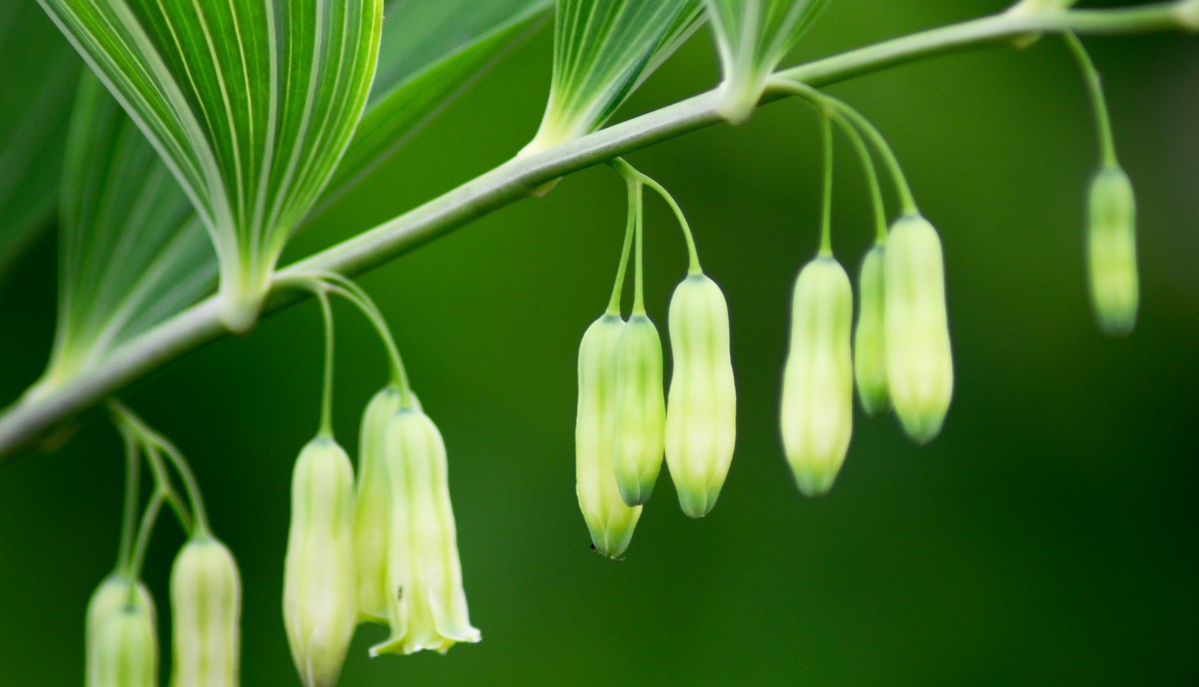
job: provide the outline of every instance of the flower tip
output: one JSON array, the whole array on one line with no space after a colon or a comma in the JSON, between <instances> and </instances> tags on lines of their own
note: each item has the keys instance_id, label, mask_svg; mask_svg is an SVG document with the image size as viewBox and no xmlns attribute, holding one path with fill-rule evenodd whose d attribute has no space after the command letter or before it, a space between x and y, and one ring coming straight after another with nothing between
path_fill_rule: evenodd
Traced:
<instances>
[{"instance_id":1,"label":"flower tip","mask_svg":"<svg viewBox=\"0 0 1199 687\"><path fill-rule=\"evenodd\" d=\"M806 497L813 498L823 496L830 492L834 485L839 471L835 470L798 470L793 473L797 489Z\"/></svg>"},{"instance_id":2,"label":"flower tip","mask_svg":"<svg viewBox=\"0 0 1199 687\"><path fill-rule=\"evenodd\" d=\"M945 416L944 412L928 412L914 415L900 416L901 424L906 434L915 442L920 445L927 445L938 436L941 430Z\"/></svg>"},{"instance_id":3,"label":"flower tip","mask_svg":"<svg viewBox=\"0 0 1199 687\"><path fill-rule=\"evenodd\" d=\"M627 506L632 507L644 505L651 497L655 481L650 481L640 480L632 484L628 484L624 481L618 481L618 486L620 493L622 499Z\"/></svg>"},{"instance_id":4,"label":"flower tip","mask_svg":"<svg viewBox=\"0 0 1199 687\"><path fill-rule=\"evenodd\" d=\"M694 519L702 519L714 509L720 492L719 488L712 491L694 492L686 490L680 490L679 495L680 508L687 517Z\"/></svg>"}]
</instances>

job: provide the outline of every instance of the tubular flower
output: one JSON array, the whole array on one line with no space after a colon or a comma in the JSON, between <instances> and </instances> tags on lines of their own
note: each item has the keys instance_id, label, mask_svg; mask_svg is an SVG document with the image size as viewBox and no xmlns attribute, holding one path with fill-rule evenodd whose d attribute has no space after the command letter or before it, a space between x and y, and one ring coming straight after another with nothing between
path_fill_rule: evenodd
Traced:
<instances>
[{"instance_id":1,"label":"tubular flower","mask_svg":"<svg viewBox=\"0 0 1199 687\"><path fill-rule=\"evenodd\" d=\"M698 273L687 276L674 291L669 310L669 327L674 367L669 391L666 422L665 455L683 512L693 518L703 517L714 507L728 472L733 455L736 431L736 393L731 360L728 310L723 294L718 285L704 274Z\"/></svg>"},{"instance_id":2,"label":"tubular flower","mask_svg":"<svg viewBox=\"0 0 1199 687\"><path fill-rule=\"evenodd\" d=\"M387 552L389 547L388 514L390 500L384 452L387 429L391 419L403 404L403 392L399 387L389 386L376 394L368 404L363 416L360 435L360 470L355 503L354 526L354 551L358 589L359 620L387 623L388 614ZM416 403L415 397L409 394L410 401Z\"/></svg>"},{"instance_id":3,"label":"tubular flower","mask_svg":"<svg viewBox=\"0 0 1199 687\"><path fill-rule=\"evenodd\" d=\"M393 416L388 428L384 453L391 499L390 504L388 561L390 638L370 649L371 656L389 653L409 654L420 650L431 649L444 653L457 642L479 642L480 631L471 625L463 585L456 538L456 528L448 489L446 451L442 437L436 426L420 408L414 405L403 408Z\"/></svg>"},{"instance_id":4,"label":"tubular flower","mask_svg":"<svg viewBox=\"0 0 1199 687\"><path fill-rule=\"evenodd\" d=\"M954 375L947 320L943 260L940 240L934 227L920 215L908 215L897 221L890 231L885 256L884 274L886 307L885 322L887 377L894 408L907 434L918 443L927 443L939 433L952 397Z\"/></svg>"},{"instance_id":5,"label":"tubular flower","mask_svg":"<svg viewBox=\"0 0 1199 687\"><path fill-rule=\"evenodd\" d=\"M1127 335L1134 328L1139 302L1139 292L1136 257L1136 238L1135 227L1136 205L1132 185L1126 173L1119 166L1107 166L1096 173L1091 182L1089 197L1089 219L1087 246L1091 302L1100 328L1106 333L1113 336Z\"/></svg>"},{"instance_id":6,"label":"tubular flower","mask_svg":"<svg viewBox=\"0 0 1199 687\"><path fill-rule=\"evenodd\" d=\"M885 248L884 243L877 243L867 254L862 264L859 279L860 302L857 323L854 333L854 374L861 405L867 414L873 416L886 411L890 406L890 396L887 383L885 321L885 280L884 276Z\"/></svg>"},{"instance_id":7,"label":"tubular flower","mask_svg":"<svg viewBox=\"0 0 1199 687\"><path fill-rule=\"evenodd\" d=\"M171 574L170 588L173 646L172 687L236 687L238 683L240 638L241 584L235 561L225 545L208 534L197 534L187 542L176 557Z\"/></svg>"},{"instance_id":8,"label":"tubular flower","mask_svg":"<svg viewBox=\"0 0 1199 687\"><path fill-rule=\"evenodd\" d=\"M353 542L354 506L354 487L352 466L346 453L332 438L321 436L308 443L300 453L295 466L292 484L292 511L285 564L283 609L285 626L293 659L305 687L327 687L337 682L358 616L358 603Z\"/></svg>"},{"instance_id":9,"label":"tubular flower","mask_svg":"<svg viewBox=\"0 0 1199 687\"><path fill-rule=\"evenodd\" d=\"M852 292L849 279L841 265L830 256L819 256L802 269L794 287L790 348L785 368L781 412L781 427L786 454L799 489L807 496L821 495L831 489L845 457L852 433L853 375L850 347L852 315Z\"/></svg>"},{"instance_id":10,"label":"tubular flower","mask_svg":"<svg viewBox=\"0 0 1199 687\"><path fill-rule=\"evenodd\" d=\"M626 324L618 315L606 314L592 323L583 336L579 349L578 382L579 386L576 426L576 492L580 508L588 527L593 545L597 552L611 558L620 557L626 551L641 513L641 506L628 507L621 495L613 463L617 420L617 351Z\"/></svg>"},{"instance_id":11,"label":"tubular flower","mask_svg":"<svg viewBox=\"0 0 1199 687\"><path fill-rule=\"evenodd\" d=\"M663 386L663 359L660 338L652 322L644 314L632 316L621 332L617 343L615 392L616 400L616 414L614 438L616 480L623 501L630 506L643 505L650 497L663 461L665 421L665 404Z\"/></svg>"},{"instance_id":12,"label":"tubular flower","mask_svg":"<svg viewBox=\"0 0 1199 687\"><path fill-rule=\"evenodd\" d=\"M85 641L86 651L85 683L87 687L152 687L158 683L158 646L154 603L143 583L114 573L106 578L92 595L87 608Z\"/></svg>"}]
</instances>

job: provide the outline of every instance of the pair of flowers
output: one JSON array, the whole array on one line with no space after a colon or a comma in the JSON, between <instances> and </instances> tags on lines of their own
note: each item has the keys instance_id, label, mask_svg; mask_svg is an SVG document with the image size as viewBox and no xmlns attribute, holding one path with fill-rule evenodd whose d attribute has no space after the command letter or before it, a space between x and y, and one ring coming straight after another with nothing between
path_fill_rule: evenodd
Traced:
<instances>
[{"instance_id":1,"label":"pair of flowers","mask_svg":"<svg viewBox=\"0 0 1199 687\"><path fill-rule=\"evenodd\" d=\"M446 472L446 450L440 433L408 389L391 385L375 395L366 408L361 429L361 464L356 488L350 458L329 434L319 435L302 449L293 472L291 519L284 575L284 621L293 657L305 687L330 686L337 681L355 626L361 621L389 623L391 637L371 649L372 656L388 653L408 654L422 649L447 650L456 642L479 642L480 632L470 624L462 580Z\"/></svg>"},{"instance_id":2,"label":"pair of flowers","mask_svg":"<svg viewBox=\"0 0 1199 687\"><path fill-rule=\"evenodd\" d=\"M236 563L226 546L206 532L197 532L181 549L173 565L170 584L173 656L171 684L175 687L234 687L238 684L240 639L241 585ZM86 618L86 644L87 660L85 682L88 687L151 687L158 683L159 655L155 604L144 583L117 571L105 579L90 598Z\"/></svg>"}]
</instances>

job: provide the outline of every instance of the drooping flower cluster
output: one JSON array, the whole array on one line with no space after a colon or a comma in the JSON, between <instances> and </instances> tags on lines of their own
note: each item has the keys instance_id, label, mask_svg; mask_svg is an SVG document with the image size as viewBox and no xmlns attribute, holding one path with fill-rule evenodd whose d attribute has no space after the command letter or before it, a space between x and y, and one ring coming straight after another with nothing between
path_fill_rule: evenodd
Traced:
<instances>
[{"instance_id":1,"label":"drooping flower cluster","mask_svg":"<svg viewBox=\"0 0 1199 687\"><path fill-rule=\"evenodd\" d=\"M478 642L481 634L470 624L458 555L455 525L448 488L446 452L442 437L411 391L397 351L379 311L361 289L339 275L319 274L297 285L314 290L323 306L328 344L321 430L301 451L293 472L291 521L284 574L284 622L296 668L305 687L327 687L336 683L357 623L376 622L390 625L390 637L370 649L371 655L407 654L426 649L444 652L457 642ZM368 402L361 424L360 459L357 485L350 457L333 438L331 426L332 320L326 293L343 296L368 316L391 355L392 382Z\"/></svg>"},{"instance_id":2,"label":"drooping flower cluster","mask_svg":"<svg viewBox=\"0 0 1199 687\"><path fill-rule=\"evenodd\" d=\"M665 457L683 512L693 518L703 517L714 507L731 464L736 428L736 395L731 359L728 311L722 291L701 269L685 219L665 189L620 159L613 166L625 179L629 192L629 220L616 283L607 310L585 331L579 351L576 435L576 492L595 550L614 559L625 553L645 503L649 500ZM669 309L669 329L673 366L668 398L664 392L662 340L644 308L642 241L642 192L645 185L661 194L675 211L691 248L691 269L673 293ZM621 293L634 238L636 242L635 294L631 317L626 321L621 314Z\"/></svg>"},{"instance_id":3,"label":"drooping flower cluster","mask_svg":"<svg viewBox=\"0 0 1199 687\"><path fill-rule=\"evenodd\" d=\"M236 687L239 683L241 587L237 565L227 547L212 535L194 477L180 451L123 406L113 403L113 418L126 440L127 456L126 507L117 566L92 595L86 615L86 665L85 684L89 687L151 687L158 683L159 653L155 607L147 588L139 579L149 537L162 506L169 505L190 537L175 557L170 580L171 635L172 643L171 686L176 687ZM138 476L143 457L151 468L156 486L139 520L136 516L139 499ZM168 469L172 468L185 487L186 501L176 490Z\"/></svg>"}]
</instances>

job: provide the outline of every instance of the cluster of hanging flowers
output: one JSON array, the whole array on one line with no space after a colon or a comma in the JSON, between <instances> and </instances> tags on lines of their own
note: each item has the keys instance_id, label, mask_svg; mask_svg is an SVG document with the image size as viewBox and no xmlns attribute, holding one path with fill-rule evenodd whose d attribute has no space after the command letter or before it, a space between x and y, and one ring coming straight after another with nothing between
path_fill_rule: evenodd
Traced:
<instances>
[{"instance_id":1,"label":"cluster of hanging flowers","mask_svg":"<svg viewBox=\"0 0 1199 687\"><path fill-rule=\"evenodd\" d=\"M612 165L626 182L630 207L617 277L607 309L586 331L579 348L578 404L576 430L576 491L596 551L614 559L625 553L644 505L649 500L665 457L683 512L693 518L703 517L715 506L732 461L736 429L736 396L731 357L728 308L720 287L703 272L689 227L678 205L663 187L619 158ZM643 280L643 190L647 187L661 195L675 213L689 245L690 270L676 288L669 307L669 334L674 365L668 397L664 392L662 343L657 329L646 313ZM623 318L621 300L629 260L634 255L634 295L630 318Z\"/></svg>"},{"instance_id":2,"label":"cluster of hanging flowers","mask_svg":"<svg viewBox=\"0 0 1199 687\"><path fill-rule=\"evenodd\" d=\"M181 452L129 410L116 402L111 405L113 419L125 439L127 461L125 508L117 565L95 590L88 604L85 623L86 687L151 687L158 684L159 656L156 609L152 597L140 577L152 529L163 507L172 509L189 538L175 557L170 579L171 636L172 640L171 684L176 687L235 687L239 679L241 584L237 565L228 548L213 536L195 478ZM139 477L143 461L150 466L155 486L138 517L138 505L142 501ZM183 483L185 497L174 487L176 479Z\"/></svg>"},{"instance_id":3,"label":"cluster of hanging flowers","mask_svg":"<svg viewBox=\"0 0 1199 687\"><path fill-rule=\"evenodd\" d=\"M824 149L824 187L819 250L796 277L792 299L789 348L783 371L779 423L784 452L798 489L809 497L830 491L846 458L852 436L854 387L864 412L870 417L893 412L906 435L924 445L940 434L953 396L954 374L946 298L945 261L938 231L921 212L894 152L874 125L848 104L802 83L774 77L750 89L756 95L768 89L795 94L811 103L821 115ZM714 506L730 469L736 431L736 393L730 354L728 309L720 288L701 269L692 234L678 205L662 186L619 159L611 164L627 182L630 211L615 285L606 311L586 330L579 351L576 461L578 501L596 550L609 557L623 556L657 479L664 455L684 513L692 517L704 517ZM1135 200L1130 181L1118 163L1097 73L1077 37L1064 35L1087 80L1099 132L1101 163L1090 184L1086 247L1091 298L1099 328L1112 335L1126 335L1134 326L1138 303L1135 236ZM668 395L663 393L663 355L658 331L646 314L642 280L642 190L647 186L661 195L676 213L688 245L691 268L670 299L669 324L673 370ZM840 127L860 158L869 185L875 221L875 239L861 263L857 286L858 312L854 323L854 287L832 250L833 125ZM880 159L893 180L902 212L888 223L875 158ZM622 316L621 295L631 254L635 255L633 310L627 320ZM724 90L729 119L739 120L746 95L728 82ZM729 27L750 16L749 3L737 8L712 1ZM725 44L721 55L737 52Z\"/></svg>"},{"instance_id":4,"label":"cluster of hanging flowers","mask_svg":"<svg viewBox=\"0 0 1199 687\"><path fill-rule=\"evenodd\" d=\"M478 642L481 634L470 624L458 554L455 525L448 489L446 450L440 433L411 390L398 351L379 310L356 284L333 273L297 279L297 286L314 290L321 304L326 326L326 366L320 430L301 451L293 471L291 520L284 572L284 623L296 668L305 687L326 687L336 683L357 623L374 622L390 625L390 637L370 649L371 655L408 654L429 648L443 653L457 642ZM349 456L334 439L331 420L333 333L329 293L345 297L368 317L389 350L391 382L371 399L362 416L358 483Z\"/></svg>"}]
</instances>

